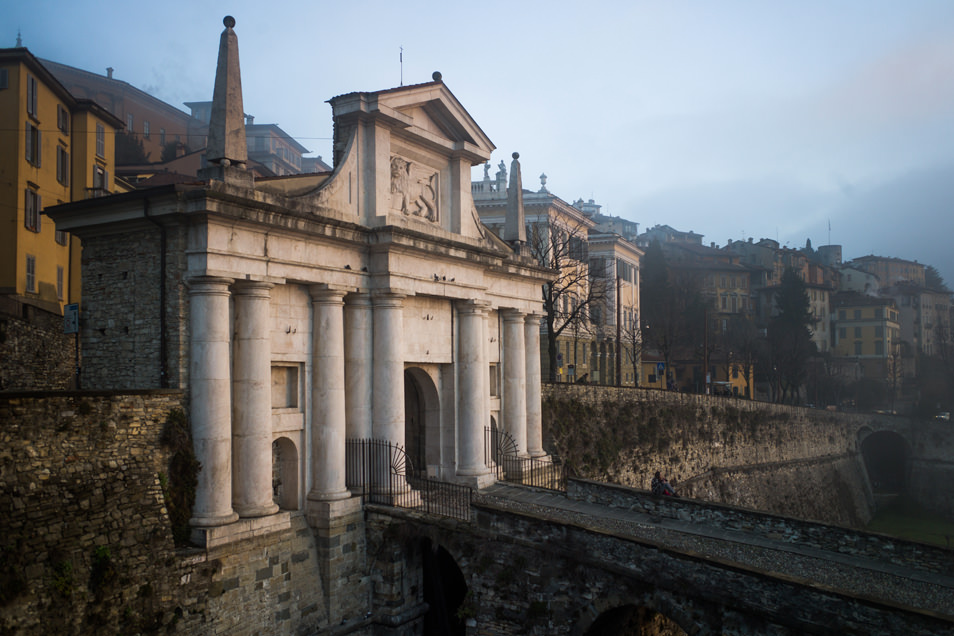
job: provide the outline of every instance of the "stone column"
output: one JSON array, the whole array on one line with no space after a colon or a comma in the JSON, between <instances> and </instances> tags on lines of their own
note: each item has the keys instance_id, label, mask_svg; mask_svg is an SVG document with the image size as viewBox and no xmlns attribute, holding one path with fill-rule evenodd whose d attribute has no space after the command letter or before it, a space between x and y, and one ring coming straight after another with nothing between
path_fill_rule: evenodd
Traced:
<instances>
[{"instance_id":1,"label":"stone column","mask_svg":"<svg viewBox=\"0 0 954 636\"><path fill-rule=\"evenodd\" d=\"M546 455L542 443L541 363L540 342L540 315L530 314L525 317L526 377L526 407L527 449L531 457L540 457Z\"/></svg>"},{"instance_id":2,"label":"stone column","mask_svg":"<svg viewBox=\"0 0 954 636\"><path fill-rule=\"evenodd\" d=\"M457 304L459 325L457 354L458 378L458 436L459 444L457 474L462 477L478 477L491 472L484 462L483 452L484 428L488 425L486 384L489 380L489 371L485 356L485 333L484 322L488 307L484 304L472 300Z\"/></svg>"},{"instance_id":3,"label":"stone column","mask_svg":"<svg viewBox=\"0 0 954 636\"><path fill-rule=\"evenodd\" d=\"M233 286L235 318L234 328L232 392L232 497L233 509L242 517L260 517L278 512L278 506L273 502L272 485L271 367L269 304L271 283L242 281Z\"/></svg>"},{"instance_id":4,"label":"stone column","mask_svg":"<svg viewBox=\"0 0 954 636\"><path fill-rule=\"evenodd\" d=\"M219 526L234 522L239 518L232 508L230 335L229 312L229 284L233 281L223 278L201 277L189 280L190 312L190 417L197 460L201 463L192 518L190 524L201 527Z\"/></svg>"},{"instance_id":5,"label":"stone column","mask_svg":"<svg viewBox=\"0 0 954 636\"><path fill-rule=\"evenodd\" d=\"M343 299L345 292L322 285L315 285L310 288L313 305L313 320L312 385L311 389L312 417L311 424L312 486L308 495L309 507L313 507L311 502L330 501L351 497L346 487L345 469L346 465L346 412L343 315Z\"/></svg>"},{"instance_id":6,"label":"stone column","mask_svg":"<svg viewBox=\"0 0 954 636\"><path fill-rule=\"evenodd\" d=\"M371 299L368 293L356 293L347 295L344 310L344 324L346 415L346 438L354 440L372 438L372 413L373 328ZM352 493L362 493L366 491L366 470L364 453L357 452L348 456L348 473L346 477L346 485Z\"/></svg>"},{"instance_id":7,"label":"stone column","mask_svg":"<svg viewBox=\"0 0 954 636\"><path fill-rule=\"evenodd\" d=\"M373 411L372 432L373 438L390 441L403 447L405 442L404 420L405 416L404 391L403 301L405 294L383 291L374 293L372 297L373 307Z\"/></svg>"},{"instance_id":8,"label":"stone column","mask_svg":"<svg viewBox=\"0 0 954 636\"><path fill-rule=\"evenodd\" d=\"M503 365L503 417L505 429L510 433L516 443L519 455L524 457L528 456L527 417L527 353L525 343L525 314L515 310L503 310L503 326L502 343Z\"/></svg>"}]
</instances>

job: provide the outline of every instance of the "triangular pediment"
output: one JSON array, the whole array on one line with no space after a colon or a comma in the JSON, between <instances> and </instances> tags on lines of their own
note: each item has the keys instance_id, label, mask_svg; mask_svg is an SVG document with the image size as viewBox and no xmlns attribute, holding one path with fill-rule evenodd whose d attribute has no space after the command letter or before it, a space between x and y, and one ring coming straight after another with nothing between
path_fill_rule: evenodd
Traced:
<instances>
[{"instance_id":1,"label":"triangular pediment","mask_svg":"<svg viewBox=\"0 0 954 636\"><path fill-rule=\"evenodd\" d=\"M379 110L399 113L408 124L409 129L421 131L441 138L457 146L469 146L480 154L488 154L494 150L495 146L471 116L441 80L430 83L398 88L376 93L376 102Z\"/></svg>"}]
</instances>

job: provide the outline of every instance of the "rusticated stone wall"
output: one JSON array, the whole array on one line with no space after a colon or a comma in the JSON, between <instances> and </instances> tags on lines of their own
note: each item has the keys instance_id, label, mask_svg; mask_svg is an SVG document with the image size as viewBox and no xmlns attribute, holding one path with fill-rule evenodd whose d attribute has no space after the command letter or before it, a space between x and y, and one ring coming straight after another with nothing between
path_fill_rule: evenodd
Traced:
<instances>
[{"instance_id":1,"label":"rusticated stone wall","mask_svg":"<svg viewBox=\"0 0 954 636\"><path fill-rule=\"evenodd\" d=\"M172 412L184 409L180 391L147 391L118 394L71 393L0 395L0 627L0 634L28 635L129 633L226 634L293 634L327 624L327 612L318 565L315 537L301 515L290 517L290 529L208 550L176 548L162 488L168 485L169 450L162 444L162 431Z\"/></svg>"},{"instance_id":2,"label":"rusticated stone wall","mask_svg":"<svg viewBox=\"0 0 954 636\"><path fill-rule=\"evenodd\" d=\"M571 385L551 385L544 388L545 435L551 447L564 456L573 475L647 490L656 469L669 477L680 494L694 498L747 507L783 515L841 525L864 526L873 513L873 498L858 447L858 432L867 420L862 416L728 398L717 398L672 392Z\"/></svg>"}]
</instances>

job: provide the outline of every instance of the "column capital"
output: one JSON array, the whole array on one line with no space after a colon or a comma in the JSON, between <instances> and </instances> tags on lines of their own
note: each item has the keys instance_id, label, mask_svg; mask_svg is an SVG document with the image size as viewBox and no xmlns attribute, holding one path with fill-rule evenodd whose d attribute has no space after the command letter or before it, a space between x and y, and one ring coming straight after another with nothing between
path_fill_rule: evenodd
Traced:
<instances>
[{"instance_id":1,"label":"column capital","mask_svg":"<svg viewBox=\"0 0 954 636\"><path fill-rule=\"evenodd\" d=\"M235 280L231 278L210 276L196 276L185 279L189 295L197 295L220 294L228 296L230 292L229 287Z\"/></svg>"},{"instance_id":2,"label":"column capital","mask_svg":"<svg viewBox=\"0 0 954 636\"><path fill-rule=\"evenodd\" d=\"M270 290L276 285L270 282L242 279L244 280L237 280L232 283L232 290L233 294L238 295L266 297L270 297Z\"/></svg>"},{"instance_id":3,"label":"column capital","mask_svg":"<svg viewBox=\"0 0 954 636\"><path fill-rule=\"evenodd\" d=\"M318 284L310 285L308 289L313 302L342 303L345 296L348 292L349 288L341 286L336 286L322 283Z\"/></svg>"},{"instance_id":4,"label":"column capital","mask_svg":"<svg viewBox=\"0 0 954 636\"><path fill-rule=\"evenodd\" d=\"M465 314L475 314L483 316L487 314L491 308L489 303L485 301L475 300L463 300L454 302L458 312Z\"/></svg>"},{"instance_id":5,"label":"column capital","mask_svg":"<svg viewBox=\"0 0 954 636\"><path fill-rule=\"evenodd\" d=\"M506 322L523 322L526 317L527 313L515 308L502 308L498 311Z\"/></svg>"},{"instance_id":6,"label":"column capital","mask_svg":"<svg viewBox=\"0 0 954 636\"><path fill-rule=\"evenodd\" d=\"M372 303L371 293L367 291L352 291L345 295L345 302L347 306L358 307L363 307L365 306L370 307Z\"/></svg>"},{"instance_id":7,"label":"column capital","mask_svg":"<svg viewBox=\"0 0 954 636\"><path fill-rule=\"evenodd\" d=\"M370 294L371 300L375 307L403 307L403 301L409 294L401 290L387 289L381 289L377 290L372 290Z\"/></svg>"}]
</instances>

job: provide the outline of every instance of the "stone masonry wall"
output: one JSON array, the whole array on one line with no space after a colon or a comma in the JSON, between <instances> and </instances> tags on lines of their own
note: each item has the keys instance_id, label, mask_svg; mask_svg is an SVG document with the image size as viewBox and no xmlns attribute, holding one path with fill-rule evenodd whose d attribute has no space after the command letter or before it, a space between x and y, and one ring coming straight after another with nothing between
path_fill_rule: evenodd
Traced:
<instances>
[{"instance_id":1,"label":"stone masonry wall","mask_svg":"<svg viewBox=\"0 0 954 636\"><path fill-rule=\"evenodd\" d=\"M0 390L55 390L72 388L75 376L75 336L63 334L63 316L28 305L24 305L10 299L0 298L0 386Z\"/></svg>"},{"instance_id":2,"label":"stone masonry wall","mask_svg":"<svg viewBox=\"0 0 954 636\"><path fill-rule=\"evenodd\" d=\"M188 310L187 291L181 275L184 270L185 238L182 229L170 228L166 230L166 253L168 257L163 278L161 256L162 234L158 227L138 228L134 237L124 234L121 241L112 235L90 237L83 242L83 303L81 309L81 333L84 350L82 374L83 389L126 389L159 388L163 386L162 373L166 373L165 387L185 387L184 367L176 366L177 361L187 361L186 350L188 343L185 314ZM162 283L166 294L164 311L165 327L166 367L164 371L160 340ZM122 313L117 313L116 307L123 307Z\"/></svg>"},{"instance_id":3,"label":"stone masonry wall","mask_svg":"<svg viewBox=\"0 0 954 636\"><path fill-rule=\"evenodd\" d=\"M864 417L729 398L717 398L672 392L574 385L549 385L544 388L544 426L547 446L565 458L572 475L648 490L656 469L668 476L681 495L841 525L862 526L871 518L873 499L858 451L857 432L864 422Z\"/></svg>"},{"instance_id":4,"label":"stone masonry wall","mask_svg":"<svg viewBox=\"0 0 954 636\"><path fill-rule=\"evenodd\" d=\"M24 635L130 633L227 634L294 634L328 625L314 535L301 515L291 516L291 529L209 550L176 547L162 489L168 477L169 450L161 443L162 430L172 412L182 409L183 394L176 391L146 391L121 394L66 393L2 395L0 406L0 633Z\"/></svg>"}]
</instances>

